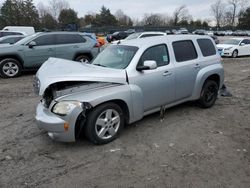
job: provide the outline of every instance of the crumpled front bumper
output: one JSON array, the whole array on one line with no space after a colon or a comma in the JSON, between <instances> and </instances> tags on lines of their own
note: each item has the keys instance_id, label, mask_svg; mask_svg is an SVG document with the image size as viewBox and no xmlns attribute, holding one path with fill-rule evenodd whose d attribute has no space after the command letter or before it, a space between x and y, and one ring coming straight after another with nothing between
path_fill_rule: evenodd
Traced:
<instances>
[{"instance_id":1,"label":"crumpled front bumper","mask_svg":"<svg viewBox=\"0 0 250 188\"><path fill-rule=\"evenodd\" d=\"M57 141L66 142L73 142L76 140L75 135L75 127L77 119L80 114L80 113L84 110L78 107L77 107L69 114L65 116L59 116L51 112L50 109L44 107L43 103L39 103L36 110L36 118L35 116L39 129L41 129L47 131L49 136L53 139ZM69 128L65 129L65 128L65 124L67 124Z\"/></svg>"}]
</instances>

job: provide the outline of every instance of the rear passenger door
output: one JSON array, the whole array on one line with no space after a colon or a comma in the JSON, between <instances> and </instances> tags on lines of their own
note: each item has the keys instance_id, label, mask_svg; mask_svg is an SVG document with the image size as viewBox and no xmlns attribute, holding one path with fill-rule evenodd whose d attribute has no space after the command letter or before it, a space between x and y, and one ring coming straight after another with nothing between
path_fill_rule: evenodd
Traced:
<instances>
[{"instance_id":1,"label":"rear passenger door","mask_svg":"<svg viewBox=\"0 0 250 188\"><path fill-rule=\"evenodd\" d=\"M197 60L198 57L196 49L192 40L184 40L182 41L176 41L172 43L172 45L175 57L175 66L176 86L176 92L175 97L176 101L178 101L189 97L192 95L195 84L197 73L198 73L200 69L200 65L198 61Z\"/></svg>"},{"instance_id":2,"label":"rear passenger door","mask_svg":"<svg viewBox=\"0 0 250 188\"><path fill-rule=\"evenodd\" d=\"M57 42L56 51L56 57L70 60L74 60L76 53L81 52L82 52L83 46L86 41L87 40L77 34L57 34L56 37L56 44Z\"/></svg>"}]
</instances>

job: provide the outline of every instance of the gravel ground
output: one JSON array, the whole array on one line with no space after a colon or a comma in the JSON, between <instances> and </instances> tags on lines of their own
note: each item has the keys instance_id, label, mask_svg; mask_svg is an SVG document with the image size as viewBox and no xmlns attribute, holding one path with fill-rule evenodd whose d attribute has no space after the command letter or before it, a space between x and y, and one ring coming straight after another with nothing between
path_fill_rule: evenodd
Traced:
<instances>
[{"instance_id":1,"label":"gravel ground","mask_svg":"<svg viewBox=\"0 0 250 188\"><path fill-rule=\"evenodd\" d=\"M0 187L125 187L172 187L198 187L245 188L250 187L250 78L250 58L245 57L236 59L223 59L226 75L226 84L234 97L220 97L213 108L204 110L199 108L193 103L187 103L167 110L163 121L161 121L159 113L153 114L134 124L126 127L119 138L110 144L99 146L94 146L83 138L76 143L66 144L52 141L45 132L39 130L34 119L36 105L40 99L33 94L32 83L32 72L15 79L0 79Z\"/></svg>"}]
</instances>

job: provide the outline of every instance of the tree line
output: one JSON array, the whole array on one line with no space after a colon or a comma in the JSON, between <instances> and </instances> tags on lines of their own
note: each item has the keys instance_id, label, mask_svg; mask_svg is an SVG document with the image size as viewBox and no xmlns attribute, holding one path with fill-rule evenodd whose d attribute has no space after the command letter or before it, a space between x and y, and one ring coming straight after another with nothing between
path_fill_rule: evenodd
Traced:
<instances>
[{"instance_id":1,"label":"tree line","mask_svg":"<svg viewBox=\"0 0 250 188\"><path fill-rule=\"evenodd\" d=\"M141 20L137 19L133 19L127 15L121 10L117 10L113 15L110 10L103 5L98 13L89 13L84 16L79 18L77 12L70 7L69 3L65 0L49 0L48 5L44 5L41 1L37 6L34 5L33 0L5 0L0 9L0 28L9 25L14 25L16 26L21 25L34 26L38 30L44 29L53 30L61 30L66 28L69 24L80 27L97 27L114 26L119 27L142 26L153 26L160 27L169 26L207 28L212 20L193 20L192 16L189 12L188 8L184 5L177 7L172 15L162 14L145 14ZM238 27L244 29L250 29L250 7L247 8L243 6L246 0L228 0L225 2L222 0L217 0L211 7L211 13L213 13L217 27Z\"/></svg>"}]
</instances>

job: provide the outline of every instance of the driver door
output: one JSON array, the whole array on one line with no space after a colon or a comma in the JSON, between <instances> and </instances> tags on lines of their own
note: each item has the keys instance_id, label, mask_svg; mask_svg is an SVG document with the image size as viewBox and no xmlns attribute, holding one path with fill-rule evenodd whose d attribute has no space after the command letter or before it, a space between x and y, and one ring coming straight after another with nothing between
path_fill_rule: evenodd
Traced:
<instances>
[{"instance_id":1,"label":"driver door","mask_svg":"<svg viewBox=\"0 0 250 188\"><path fill-rule=\"evenodd\" d=\"M35 46L31 47L30 47L28 43L24 48L25 63L25 67L28 67L33 68L41 66L46 60L51 57L55 57L56 56L55 47L56 49L55 36L54 34L47 34L45 35L40 36L33 40L36 44Z\"/></svg>"},{"instance_id":2,"label":"driver door","mask_svg":"<svg viewBox=\"0 0 250 188\"><path fill-rule=\"evenodd\" d=\"M137 75L130 80L130 83L138 86L142 90L143 96L144 108L144 112L152 110L158 107L160 107L170 103L174 101L175 97L174 73L174 66L170 63L169 58L167 47L164 43L160 45L154 46L149 48L144 52L139 61L138 66L143 65L143 61L150 60L156 61L157 65L157 69L151 70L137 71Z\"/></svg>"}]
</instances>

